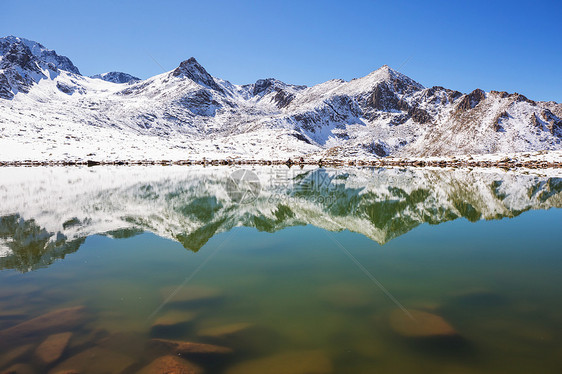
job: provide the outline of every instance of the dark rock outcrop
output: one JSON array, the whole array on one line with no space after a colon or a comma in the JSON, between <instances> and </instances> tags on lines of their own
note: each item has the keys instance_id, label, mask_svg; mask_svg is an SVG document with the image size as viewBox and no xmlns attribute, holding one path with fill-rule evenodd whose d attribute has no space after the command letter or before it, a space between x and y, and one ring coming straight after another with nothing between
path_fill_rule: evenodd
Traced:
<instances>
[{"instance_id":1,"label":"dark rock outcrop","mask_svg":"<svg viewBox=\"0 0 562 374\"><path fill-rule=\"evenodd\" d=\"M121 72L112 71L107 73L99 74L91 76L91 78L98 79L114 83L123 83L136 82L141 80L141 79L127 73Z\"/></svg>"},{"instance_id":2,"label":"dark rock outcrop","mask_svg":"<svg viewBox=\"0 0 562 374\"><path fill-rule=\"evenodd\" d=\"M411 117L413 121L421 124L425 124L431 122L432 118L427 111L424 110L416 106L417 107L411 107L408 112L408 113Z\"/></svg>"},{"instance_id":3,"label":"dark rock outcrop","mask_svg":"<svg viewBox=\"0 0 562 374\"><path fill-rule=\"evenodd\" d=\"M291 103L294 98L294 94L288 93L281 89L278 89L273 99L275 102L277 107L281 109L286 107Z\"/></svg>"},{"instance_id":4,"label":"dark rock outcrop","mask_svg":"<svg viewBox=\"0 0 562 374\"><path fill-rule=\"evenodd\" d=\"M492 124L494 131L498 132L501 131L502 131L503 127L501 126L501 122L505 119L509 118L509 113L508 115L507 111L502 111L497 115Z\"/></svg>"},{"instance_id":5,"label":"dark rock outcrop","mask_svg":"<svg viewBox=\"0 0 562 374\"><path fill-rule=\"evenodd\" d=\"M468 94L464 96L458 104L456 108L457 112L463 112L472 109L478 105L481 101L485 100L485 92L480 89L476 89Z\"/></svg>"},{"instance_id":6,"label":"dark rock outcrop","mask_svg":"<svg viewBox=\"0 0 562 374\"><path fill-rule=\"evenodd\" d=\"M199 84L219 92L224 93L223 89L217 84L212 76L197 62L195 58L191 57L191 58L180 63L179 67L172 72L172 76L177 77L186 77Z\"/></svg>"}]
</instances>

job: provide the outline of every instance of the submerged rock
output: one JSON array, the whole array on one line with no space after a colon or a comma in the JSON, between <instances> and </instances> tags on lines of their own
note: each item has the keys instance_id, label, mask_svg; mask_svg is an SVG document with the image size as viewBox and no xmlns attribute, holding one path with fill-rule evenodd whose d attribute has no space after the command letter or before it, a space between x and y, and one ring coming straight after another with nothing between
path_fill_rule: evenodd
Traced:
<instances>
[{"instance_id":1,"label":"submerged rock","mask_svg":"<svg viewBox=\"0 0 562 374\"><path fill-rule=\"evenodd\" d=\"M402 309L394 309L390 316L390 325L393 330L402 336L411 337L453 336L457 334L456 330L446 321L440 316L420 310L409 310L410 315L406 314Z\"/></svg>"},{"instance_id":2,"label":"submerged rock","mask_svg":"<svg viewBox=\"0 0 562 374\"><path fill-rule=\"evenodd\" d=\"M227 374L261 374L265 373L270 374L325 374L333 372L333 366L329 358L324 352L317 350L292 352L277 354L269 357L261 358L240 363L235 365L226 371Z\"/></svg>"},{"instance_id":3,"label":"submerged rock","mask_svg":"<svg viewBox=\"0 0 562 374\"><path fill-rule=\"evenodd\" d=\"M171 310L166 312L160 316L156 318L152 326L153 328L162 327L168 327L184 323L187 323L192 321L196 318L197 314L196 312L188 311L175 310Z\"/></svg>"},{"instance_id":4,"label":"submerged rock","mask_svg":"<svg viewBox=\"0 0 562 374\"><path fill-rule=\"evenodd\" d=\"M21 338L42 333L49 333L61 331L67 331L79 326L85 322L87 317L85 311L85 307L81 306L66 308L57 310L40 316L24 322L10 328L0 331L0 345L5 341L16 338Z\"/></svg>"},{"instance_id":5,"label":"submerged rock","mask_svg":"<svg viewBox=\"0 0 562 374\"><path fill-rule=\"evenodd\" d=\"M150 363L150 364L139 371L138 374L199 374L203 372L201 368L195 365L184 359L171 355L167 355L156 359Z\"/></svg>"},{"instance_id":6,"label":"submerged rock","mask_svg":"<svg viewBox=\"0 0 562 374\"><path fill-rule=\"evenodd\" d=\"M164 347L171 350L173 353L185 355L194 354L226 354L234 352L231 348L208 344L191 342L173 340L161 339L152 339L151 342L155 345Z\"/></svg>"},{"instance_id":7,"label":"submerged rock","mask_svg":"<svg viewBox=\"0 0 562 374\"><path fill-rule=\"evenodd\" d=\"M101 348L97 347L93 347L78 354L64 361L49 372L49 374L68 373L76 372L82 374L97 374L101 373L108 374L117 374L122 372L134 363L133 359L125 355Z\"/></svg>"},{"instance_id":8,"label":"submerged rock","mask_svg":"<svg viewBox=\"0 0 562 374\"><path fill-rule=\"evenodd\" d=\"M114 352L117 352L132 357L136 357L143 353L146 345L146 338L144 334L133 332L116 332L103 337L96 341L96 345L101 348Z\"/></svg>"},{"instance_id":9,"label":"submerged rock","mask_svg":"<svg viewBox=\"0 0 562 374\"><path fill-rule=\"evenodd\" d=\"M55 334L50 336L44 341L39 345L35 351L35 356L40 363L44 365L48 365L58 360L62 355L67 346L72 335L72 332L66 332L64 333Z\"/></svg>"},{"instance_id":10,"label":"submerged rock","mask_svg":"<svg viewBox=\"0 0 562 374\"><path fill-rule=\"evenodd\" d=\"M13 362L24 356L30 352L33 346L30 344L25 345L9 350L5 351L5 353L0 354L0 367L4 367Z\"/></svg>"},{"instance_id":11,"label":"submerged rock","mask_svg":"<svg viewBox=\"0 0 562 374\"><path fill-rule=\"evenodd\" d=\"M31 365L27 364L18 363L13 365L7 369L1 372L1 374L32 374L37 373Z\"/></svg>"},{"instance_id":12,"label":"submerged rock","mask_svg":"<svg viewBox=\"0 0 562 374\"><path fill-rule=\"evenodd\" d=\"M243 323L236 323L214 327L207 328L200 330L197 334L200 336L218 338L223 338L239 333L248 329L255 325L251 323L247 323L241 322Z\"/></svg>"},{"instance_id":13,"label":"submerged rock","mask_svg":"<svg viewBox=\"0 0 562 374\"><path fill-rule=\"evenodd\" d=\"M221 292L217 289L209 287L203 286L184 286L178 289L177 286L163 288L161 292L162 296L167 302L178 303L182 303L206 301L216 300L222 296Z\"/></svg>"}]
</instances>

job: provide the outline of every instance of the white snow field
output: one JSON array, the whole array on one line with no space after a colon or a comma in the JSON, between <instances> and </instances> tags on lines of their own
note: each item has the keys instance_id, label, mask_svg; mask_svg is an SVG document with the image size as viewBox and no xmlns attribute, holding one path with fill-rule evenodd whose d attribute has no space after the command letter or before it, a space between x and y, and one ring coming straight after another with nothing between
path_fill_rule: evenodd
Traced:
<instances>
[{"instance_id":1,"label":"white snow field","mask_svg":"<svg viewBox=\"0 0 562 374\"><path fill-rule=\"evenodd\" d=\"M439 87L427 88L385 65L364 77L349 81L333 80L310 87L287 84L274 79L265 79L249 85L235 85L212 76L193 58L184 61L174 70L143 80L116 71L91 78L82 75L69 59L35 42L15 37L0 38L0 161L129 160L171 160L236 158L248 160L263 159L283 160L289 157L367 159L389 156L414 158L496 154L499 158L509 153L548 151L547 158L560 160L560 152L548 152L562 149L562 105L552 102L535 102L521 95L495 91L485 92L477 89L468 94Z\"/></svg>"}]
</instances>

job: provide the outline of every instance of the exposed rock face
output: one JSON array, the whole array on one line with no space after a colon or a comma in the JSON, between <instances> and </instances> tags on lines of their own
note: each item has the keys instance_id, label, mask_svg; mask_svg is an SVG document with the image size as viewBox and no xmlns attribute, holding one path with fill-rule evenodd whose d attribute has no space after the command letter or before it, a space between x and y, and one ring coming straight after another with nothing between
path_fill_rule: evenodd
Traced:
<instances>
[{"instance_id":1,"label":"exposed rock face","mask_svg":"<svg viewBox=\"0 0 562 374\"><path fill-rule=\"evenodd\" d=\"M546 127L552 134L558 136L558 137L562 137L562 120L548 109L546 109L541 112L541 116L543 120L547 123Z\"/></svg>"},{"instance_id":2,"label":"exposed rock face","mask_svg":"<svg viewBox=\"0 0 562 374\"><path fill-rule=\"evenodd\" d=\"M175 69L172 73L173 76L178 77L186 77L199 84L219 92L224 92L222 88L217 84L212 76L197 62L195 58L192 57L180 63L179 67Z\"/></svg>"},{"instance_id":3,"label":"exposed rock face","mask_svg":"<svg viewBox=\"0 0 562 374\"><path fill-rule=\"evenodd\" d=\"M99 74L91 76L91 78L104 80L105 81L115 83L126 83L140 81L141 79L126 73L112 71L114 72L109 72L101 74Z\"/></svg>"},{"instance_id":4,"label":"exposed rock face","mask_svg":"<svg viewBox=\"0 0 562 374\"><path fill-rule=\"evenodd\" d=\"M275 102L278 108L282 109L288 106L294 98L295 96L294 94L288 93L281 89L278 89L273 99Z\"/></svg>"},{"instance_id":5,"label":"exposed rock face","mask_svg":"<svg viewBox=\"0 0 562 374\"><path fill-rule=\"evenodd\" d=\"M421 124L425 124L431 122L432 119L428 112L418 107L413 107L408 110L408 114L409 114L413 121Z\"/></svg>"},{"instance_id":6,"label":"exposed rock face","mask_svg":"<svg viewBox=\"0 0 562 374\"><path fill-rule=\"evenodd\" d=\"M184 107L195 116L214 117L216 113L222 106L218 101L214 100L213 95L207 90L198 90L192 92L189 96L185 96L181 98L177 103Z\"/></svg>"},{"instance_id":7,"label":"exposed rock face","mask_svg":"<svg viewBox=\"0 0 562 374\"><path fill-rule=\"evenodd\" d=\"M408 104L404 101L397 97L395 93L385 82L381 84L376 86L371 96L371 104L373 108L382 111L387 111L394 110L407 111L410 109Z\"/></svg>"},{"instance_id":8,"label":"exposed rock face","mask_svg":"<svg viewBox=\"0 0 562 374\"><path fill-rule=\"evenodd\" d=\"M541 129L543 126L541 121L535 113L533 113L530 118L530 121L532 125L536 128Z\"/></svg>"},{"instance_id":9,"label":"exposed rock face","mask_svg":"<svg viewBox=\"0 0 562 374\"><path fill-rule=\"evenodd\" d=\"M486 98L484 91L480 89L476 89L469 94L465 95L457 105L457 111L466 111L475 108L480 102Z\"/></svg>"},{"instance_id":10,"label":"exposed rock face","mask_svg":"<svg viewBox=\"0 0 562 374\"><path fill-rule=\"evenodd\" d=\"M288 84L272 78L262 79L247 85L236 85L212 76L193 58L184 61L173 71L141 81L125 73L111 72L94 76L96 80L80 76L78 70L65 56L60 56L37 43L18 38L0 38L0 122L7 124L0 139L0 148L6 139L28 142L34 136L35 148L50 144L64 146L63 157L78 157L70 154L66 134L79 132L73 147L81 149L85 141L105 146L107 139L121 139L112 154L147 148L143 145L131 146L130 133L150 142L160 140L185 156L188 149L195 156L210 151L227 157L242 153L248 158L261 154L268 158L284 159L310 153L318 154L339 147L340 153L359 158L393 156L436 156L454 154L474 154L555 149L562 149L562 105L552 102L535 102L520 94L494 91L487 94L479 88L467 94L437 86L427 88L385 65L366 76L349 81L333 80L309 87ZM65 137L48 131L53 123L61 124ZM99 132L90 133L91 128L105 128L101 133L113 134L98 140ZM42 156L54 158L53 152L44 148ZM60 107L69 108L61 119ZM37 88L39 95L26 95ZM123 88L111 83L128 83ZM80 101L69 98L80 94ZM18 94L23 100L11 100ZM381 144L385 147L373 147L369 144ZM89 126L74 126L78 123Z\"/></svg>"},{"instance_id":11,"label":"exposed rock face","mask_svg":"<svg viewBox=\"0 0 562 374\"><path fill-rule=\"evenodd\" d=\"M268 89L273 88L275 84L275 79L271 78L267 79L261 79L257 81L254 85L252 92L253 95L256 96L262 94L267 93ZM268 91L271 92L271 90Z\"/></svg>"},{"instance_id":12,"label":"exposed rock face","mask_svg":"<svg viewBox=\"0 0 562 374\"><path fill-rule=\"evenodd\" d=\"M48 78L44 72L45 70L52 74L58 73L59 69L71 72L75 74L81 74L78 70L67 57L58 55L55 51L49 50L40 44L26 39L11 36L0 38L0 56L4 56L0 59L0 98L11 99L13 95L19 92L28 93L33 84L42 79Z\"/></svg>"},{"instance_id":13,"label":"exposed rock face","mask_svg":"<svg viewBox=\"0 0 562 374\"><path fill-rule=\"evenodd\" d=\"M497 115L492 124L495 132L496 131L497 132L502 130L503 129L501 125L502 121L508 119L509 117L509 113L508 115L507 111L503 111Z\"/></svg>"}]
</instances>

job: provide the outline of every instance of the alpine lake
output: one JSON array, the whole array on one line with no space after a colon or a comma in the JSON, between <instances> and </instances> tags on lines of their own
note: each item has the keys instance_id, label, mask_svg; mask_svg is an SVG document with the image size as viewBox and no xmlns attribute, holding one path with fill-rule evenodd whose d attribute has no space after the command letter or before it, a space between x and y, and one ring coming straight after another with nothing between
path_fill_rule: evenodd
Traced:
<instances>
[{"instance_id":1,"label":"alpine lake","mask_svg":"<svg viewBox=\"0 0 562 374\"><path fill-rule=\"evenodd\" d=\"M555 170L521 172L496 169L362 168L339 169L270 167L101 166L97 167L0 167L0 373L212 373L223 374L436 373L561 373L562 365L562 172Z\"/></svg>"}]
</instances>

